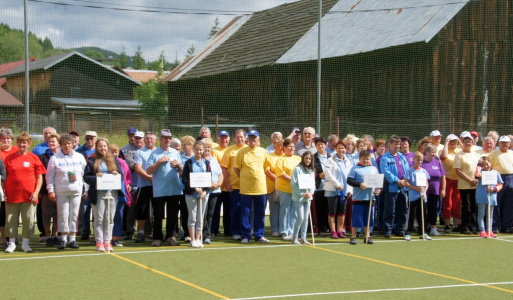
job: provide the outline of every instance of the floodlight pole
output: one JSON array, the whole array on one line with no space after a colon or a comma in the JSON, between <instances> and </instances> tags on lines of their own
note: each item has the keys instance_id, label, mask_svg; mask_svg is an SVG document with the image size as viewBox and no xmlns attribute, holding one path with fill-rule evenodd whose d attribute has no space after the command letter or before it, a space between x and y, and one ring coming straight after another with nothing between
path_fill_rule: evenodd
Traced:
<instances>
[{"instance_id":1,"label":"floodlight pole","mask_svg":"<svg viewBox=\"0 0 513 300\"><path fill-rule=\"evenodd\" d=\"M321 134L321 29L322 7L322 0L319 0L319 4L318 27L318 57L317 80L317 132L320 136Z\"/></svg>"},{"instance_id":2,"label":"floodlight pole","mask_svg":"<svg viewBox=\"0 0 513 300\"><path fill-rule=\"evenodd\" d=\"M29 52L28 31L28 27L27 14L28 16L27 0L24 0L24 22L25 44L25 101L26 123L26 131L29 132L29 78Z\"/></svg>"}]
</instances>

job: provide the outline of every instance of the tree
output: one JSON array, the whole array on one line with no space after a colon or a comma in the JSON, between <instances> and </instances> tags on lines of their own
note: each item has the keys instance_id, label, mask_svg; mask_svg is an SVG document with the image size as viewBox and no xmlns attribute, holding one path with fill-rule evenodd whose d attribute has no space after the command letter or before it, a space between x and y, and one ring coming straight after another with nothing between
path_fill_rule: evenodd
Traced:
<instances>
[{"instance_id":1,"label":"tree","mask_svg":"<svg viewBox=\"0 0 513 300\"><path fill-rule=\"evenodd\" d=\"M127 67L128 58L126 54L125 48L123 45L122 50L120 56L119 63L121 68L123 69Z\"/></svg>"},{"instance_id":2,"label":"tree","mask_svg":"<svg viewBox=\"0 0 513 300\"><path fill-rule=\"evenodd\" d=\"M135 89L135 99L137 99L142 106L141 108L143 115L150 121L150 130L154 130L163 126L167 120L167 107L168 103L167 90L167 85L163 83L157 82L153 79L151 79Z\"/></svg>"},{"instance_id":3,"label":"tree","mask_svg":"<svg viewBox=\"0 0 513 300\"><path fill-rule=\"evenodd\" d=\"M187 58L193 55L195 51L195 47L193 42L189 48L188 47L187 54L186 53L185 58Z\"/></svg>"},{"instance_id":4,"label":"tree","mask_svg":"<svg viewBox=\"0 0 513 300\"><path fill-rule=\"evenodd\" d=\"M214 22L214 27L213 25L210 31L208 39L209 39L214 36L218 31L219 33L220 28L219 26L220 22L218 17L217 16Z\"/></svg>"},{"instance_id":5,"label":"tree","mask_svg":"<svg viewBox=\"0 0 513 300\"><path fill-rule=\"evenodd\" d=\"M48 51L53 50L53 45L51 41L48 37L45 37L45 38L42 43L43 49L45 52Z\"/></svg>"},{"instance_id":6,"label":"tree","mask_svg":"<svg viewBox=\"0 0 513 300\"><path fill-rule=\"evenodd\" d=\"M99 59L104 58L104 57L103 53L102 53L98 51L92 50L88 50L90 51L87 51L85 55L91 58L95 59Z\"/></svg>"},{"instance_id":7,"label":"tree","mask_svg":"<svg viewBox=\"0 0 513 300\"><path fill-rule=\"evenodd\" d=\"M142 56L142 52L141 47L139 44L138 49L135 54L133 60L134 69L139 69L137 70L143 69L144 65L145 65L145 61Z\"/></svg>"},{"instance_id":8,"label":"tree","mask_svg":"<svg viewBox=\"0 0 513 300\"><path fill-rule=\"evenodd\" d=\"M170 65L172 68L173 69L177 67L181 63L179 59L178 60L178 55L179 54L175 53L175 58L173 62L173 63L170 64Z\"/></svg>"}]
</instances>

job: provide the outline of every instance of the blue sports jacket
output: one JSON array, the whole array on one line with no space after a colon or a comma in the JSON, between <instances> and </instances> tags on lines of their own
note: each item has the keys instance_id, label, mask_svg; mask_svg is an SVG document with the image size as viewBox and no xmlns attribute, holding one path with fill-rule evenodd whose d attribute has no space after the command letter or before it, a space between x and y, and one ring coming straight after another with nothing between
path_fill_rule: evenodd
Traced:
<instances>
[{"instance_id":1,"label":"blue sports jacket","mask_svg":"<svg viewBox=\"0 0 513 300\"><path fill-rule=\"evenodd\" d=\"M380 163L380 172L385 176L384 185L384 192L399 193L400 189L397 184L398 180L399 180L398 175L398 171L395 158L388 150L382 157ZM397 155L399 155L401 166L403 169L404 174L409 168L408 162L402 153L398 152Z\"/></svg>"}]
</instances>

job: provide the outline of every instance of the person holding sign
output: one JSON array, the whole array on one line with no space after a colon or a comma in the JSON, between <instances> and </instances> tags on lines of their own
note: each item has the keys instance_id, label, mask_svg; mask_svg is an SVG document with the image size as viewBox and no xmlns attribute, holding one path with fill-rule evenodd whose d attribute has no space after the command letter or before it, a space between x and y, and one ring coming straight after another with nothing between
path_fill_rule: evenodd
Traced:
<instances>
[{"instance_id":1,"label":"person holding sign","mask_svg":"<svg viewBox=\"0 0 513 300\"><path fill-rule=\"evenodd\" d=\"M328 220L332 238L346 238L343 229L345 219L346 205L346 199L352 192L352 186L347 184L347 178L352 166L351 161L345 156L346 146L344 141L339 141L335 146L336 151L333 156L327 159L325 166L326 182L324 186L325 194L328 200L328 211L329 209Z\"/></svg>"},{"instance_id":2,"label":"person holding sign","mask_svg":"<svg viewBox=\"0 0 513 300\"><path fill-rule=\"evenodd\" d=\"M191 177L191 173L208 173L209 177L207 181L209 185L211 184L210 165L210 161L203 158L204 144L200 141L196 141L193 145L194 156L185 162L182 178L182 181L185 187L184 191L188 212L188 221L187 226L191 239L190 243L191 247L199 248L203 246L201 238L201 230L203 213L204 213L208 202L209 188L207 187L198 187Z\"/></svg>"},{"instance_id":3,"label":"person holding sign","mask_svg":"<svg viewBox=\"0 0 513 300\"><path fill-rule=\"evenodd\" d=\"M477 221L480 233L480 237L485 238L489 237L493 238L497 237L491 230L485 231L484 219L487 206L491 206L486 214L488 218L487 222L489 230L493 221L493 215L490 213L497 204L497 194L503 187L503 181L501 175L497 171L492 169L492 164L490 158L482 156L475 171L475 176L479 181L476 190L476 201L478 208ZM491 180L497 184L486 184L488 178L484 178L482 170L483 171L487 172Z\"/></svg>"},{"instance_id":4,"label":"person holding sign","mask_svg":"<svg viewBox=\"0 0 513 300\"><path fill-rule=\"evenodd\" d=\"M432 240L427 233L425 233L427 224L426 223L427 219L426 212L427 212L426 205L427 198L426 194L428 185L427 181L430 177L427 171L421 167L424 157L421 152L415 152L413 159L414 165L407 170L404 177L405 185L408 189L408 195L410 206L410 211L408 221L408 226L406 231L405 240L410 241L415 219L416 217L419 224L418 232L421 239Z\"/></svg>"},{"instance_id":5,"label":"person holding sign","mask_svg":"<svg viewBox=\"0 0 513 300\"><path fill-rule=\"evenodd\" d=\"M291 178L292 196L292 202L294 206L296 218L292 236L292 243L297 245L301 244L310 245L306 238L308 226L308 222L310 207L310 202L313 198L313 194L315 190L315 168L313 162L313 156L311 152L305 151L301 157L301 161L298 166L294 168ZM298 240L299 230L301 227L301 242Z\"/></svg>"},{"instance_id":6,"label":"person holding sign","mask_svg":"<svg viewBox=\"0 0 513 300\"><path fill-rule=\"evenodd\" d=\"M117 159L108 151L109 143L106 138L101 138L96 141L95 146L95 155L89 158L84 173L84 180L89 186L88 194L90 203L91 203L94 217L93 227L96 243L97 251L101 252L108 251L113 251L110 239L112 233L114 221L113 221L116 210L116 205L118 194L124 195L122 190L107 190L97 190L97 177L101 177L105 174L123 174L121 166ZM108 202L109 200L111 209L108 213Z\"/></svg>"},{"instance_id":7,"label":"person holding sign","mask_svg":"<svg viewBox=\"0 0 513 300\"><path fill-rule=\"evenodd\" d=\"M368 150L364 150L359 153L359 161L357 165L352 168L347 176L347 184L353 187L353 205L352 209L351 232L350 244L357 245L356 236L358 228L363 228L365 234L364 243L369 244L373 244L372 239L368 235L370 228L374 226L374 208L369 201L372 201L371 189L367 188L365 181L365 174L379 174L378 169L371 164L371 154ZM379 195L381 189L377 189L374 195ZM370 208L370 220L368 219L369 213Z\"/></svg>"}]
</instances>

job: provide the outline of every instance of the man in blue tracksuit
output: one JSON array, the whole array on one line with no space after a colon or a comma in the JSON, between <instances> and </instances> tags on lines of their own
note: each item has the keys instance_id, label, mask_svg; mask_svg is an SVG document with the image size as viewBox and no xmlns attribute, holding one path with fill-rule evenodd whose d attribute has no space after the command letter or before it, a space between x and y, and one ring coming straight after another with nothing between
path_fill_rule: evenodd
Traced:
<instances>
[{"instance_id":1,"label":"man in blue tracksuit","mask_svg":"<svg viewBox=\"0 0 513 300\"><path fill-rule=\"evenodd\" d=\"M401 190L404 186L403 177L409 167L408 163L403 154L398 152L400 148L400 140L398 136L392 135L389 140L389 150L382 157L380 164L380 172L385 176L383 191L385 194L384 203L383 228L385 238L390 238L394 224L396 225L396 236L404 236L404 226L405 226L408 214L407 202L405 197Z\"/></svg>"}]
</instances>

